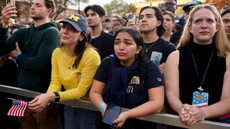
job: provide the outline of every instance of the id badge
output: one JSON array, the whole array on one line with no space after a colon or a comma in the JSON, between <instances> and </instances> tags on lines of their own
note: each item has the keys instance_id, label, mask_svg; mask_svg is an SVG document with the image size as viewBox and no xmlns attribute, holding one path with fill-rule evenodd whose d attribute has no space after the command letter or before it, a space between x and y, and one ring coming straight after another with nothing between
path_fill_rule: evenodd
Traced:
<instances>
[{"instance_id":1,"label":"id badge","mask_svg":"<svg viewBox=\"0 0 230 129\"><path fill-rule=\"evenodd\" d=\"M192 105L193 105L198 108L204 107L208 106L208 103L209 93L205 92L201 92L201 95L200 92L196 91L194 92L193 93L193 100Z\"/></svg>"}]
</instances>

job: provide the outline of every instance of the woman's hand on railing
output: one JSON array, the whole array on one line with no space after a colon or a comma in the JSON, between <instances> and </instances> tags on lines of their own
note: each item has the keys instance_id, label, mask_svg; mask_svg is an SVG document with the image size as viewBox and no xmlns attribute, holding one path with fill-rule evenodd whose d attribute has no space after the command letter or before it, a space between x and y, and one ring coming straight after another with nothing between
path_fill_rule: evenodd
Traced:
<instances>
[{"instance_id":1,"label":"woman's hand on railing","mask_svg":"<svg viewBox=\"0 0 230 129\"><path fill-rule=\"evenodd\" d=\"M191 117L192 115L197 122L204 120L204 118L205 118L203 113L201 109L202 108L198 108L194 106L190 105L189 104L190 108L189 113Z\"/></svg>"},{"instance_id":2,"label":"woman's hand on railing","mask_svg":"<svg viewBox=\"0 0 230 129\"><path fill-rule=\"evenodd\" d=\"M36 97L31 101L28 103L28 108L37 112L41 112L42 110L48 106L51 101L54 101L55 97L55 94L53 93L45 93L47 94L42 94Z\"/></svg>"},{"instance_id":3,"label":"woman's hand on railing","mask_svg":"<svg viewBox=\"0 0 230 129\"><path fill-rule=\"evenodd\" d=\"M204 116L201 110L199 110L201 109L194 106L186 104L185 104L183 105L182 106L181 111L179 115L179 118L182 123L188 126L192 126L193 125L197 122L204 120Z\"/></svg>"},{"instance_id":4,"label":"woman's hand on railing","mask_svg":"<svg viewBox=\"0 0 230 129\"><path fill-rule=\"evenodd\" d=\"M190 126L190 123L189 123L191 120L190 116L189 111L188 111L184 108L188 108L183 106L185 105L182 105L181 110L179 114L179 118L182 124L183 123L185 125Z\"/></svg>"}]
</instances>

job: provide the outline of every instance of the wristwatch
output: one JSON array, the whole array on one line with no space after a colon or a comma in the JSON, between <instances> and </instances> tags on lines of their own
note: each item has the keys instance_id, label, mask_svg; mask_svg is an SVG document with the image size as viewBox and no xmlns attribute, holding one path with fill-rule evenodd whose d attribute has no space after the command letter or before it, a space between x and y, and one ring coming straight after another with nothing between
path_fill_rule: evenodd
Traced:
<instances>
[{"instance_id":1,"label":"wristwatch","mask_svg":"<svg viewBox=\"0 0 230 129\"><path fill-rule=\"evenodd\" d=\"M55 98L54 102L59 102L60 98L59 93L55 92L52 92L55 94Z\"/></svg>"}]
</instances>

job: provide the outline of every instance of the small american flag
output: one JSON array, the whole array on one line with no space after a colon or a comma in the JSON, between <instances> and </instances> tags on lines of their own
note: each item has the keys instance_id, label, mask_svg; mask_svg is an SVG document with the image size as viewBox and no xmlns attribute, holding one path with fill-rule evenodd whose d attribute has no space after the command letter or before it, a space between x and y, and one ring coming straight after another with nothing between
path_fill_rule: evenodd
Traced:
<instances>
[{"instance_id":1,"label":"small american flag","mask_svg":"<svg viewBox=\"0 0 230 129\"><path fill-rule=\"evenodd\" d=\"M7 115L10 116L22 116L23 117L28 104L27 102L22 101L14 99L10 99L12 100L12 107L8 110Z\"/></svg>"}]
</instances>

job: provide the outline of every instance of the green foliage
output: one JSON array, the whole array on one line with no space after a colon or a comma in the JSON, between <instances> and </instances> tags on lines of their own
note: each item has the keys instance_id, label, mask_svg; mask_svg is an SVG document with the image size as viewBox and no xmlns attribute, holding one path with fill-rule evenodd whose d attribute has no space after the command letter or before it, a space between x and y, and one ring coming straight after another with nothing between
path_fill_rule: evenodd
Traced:
<instances>
[{"instance_id":1,"label":"green foliage","mask_svg":"<svg viewBox=\"0 0 230 129\"><path fill-rule=\"evenodd\" d=\"M51 18L56 19L57 17L62 11L66 10L67 7L71 5L73 6L77 6L80 7L80 2L84 3L88 3L90 1L88 0L54 0L56 8L56 9L51 16ZM30 8L30 4L31 4L33 0L16 0L16 4L15 4L16 6L17 16L21 16L19 15L26 11L27 12L29 13L24 13L24 16L25 14L27 18L30 14L29 12ZM2 12L2 10L6 5L6 0L0 0L0 12ZM1 17L1 13L0 15Z\"/></svg>"},{"instance_id":2,"label":"green foliage","mask_svg":"<svg viewBox=\"0 0 230 129\"><path fill-rule=\"evenodd\" d=\"M126 13L135 13L137 9L136 7L131 4L130 3L127 7L127 9Z\"/></svg>"},{"instance_id":3,"label":"green foliage","mask_svg":"<svg viewBox=\"0 0 230 129\"><path fill-rule=\"evenodd\" d=\"M79 8L80 6L80 2L84 3L88 3L90 1L88 0L54 0L56 4L56 11L51 15L51 19L52 17L55 21L56 19L61 12L65 10L66 10L66 8L70 5L74 6L78 5Z\"/></svg>"},{"instance_id":4,"label":"green foliage","mask_svg":"<svg viewBox=\"0 0 230 129\"><path fill-rule=\"evenodd\" d=\"M55 4L56 8L56 9L50 17L54 19L56 19L59 14L63 11L66 10L67 6L69 5L73 5L74 3L72 1L68 0L54 0L54 1L56 5Z\"/></svg>"},{"instance_id":5,"label":"green foliage","mask_svg":"<svg viewBox=\"0 0 230 129\"><path fill-rule=\"evenodd\" d=\"M104 7L106 11L106 17L110 17L112 14L116 14L123 15L127 13L135 13L137 8L131 4L129 4L125 2L122 0L114 0L112 1L110 2L112 3L106 4L105 3Z\"/></svg>"}]
</instances>

